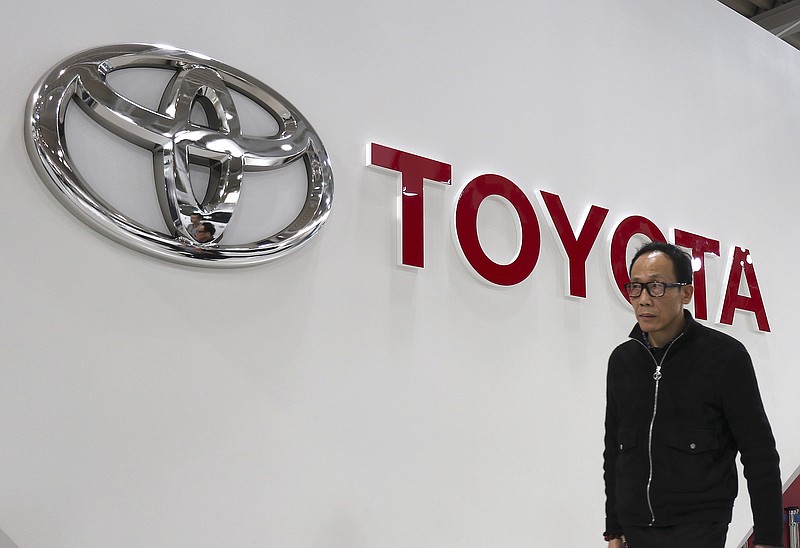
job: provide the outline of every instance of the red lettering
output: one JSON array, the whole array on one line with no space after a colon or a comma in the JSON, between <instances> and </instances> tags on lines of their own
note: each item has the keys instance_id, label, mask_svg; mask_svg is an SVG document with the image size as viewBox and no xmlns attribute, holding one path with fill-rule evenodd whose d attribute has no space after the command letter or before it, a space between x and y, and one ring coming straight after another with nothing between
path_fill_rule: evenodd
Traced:
<instances>
[{"instance_id":1,"label":"red lettering","mask_svg":"<svg viewBox=\"0 0 800 548\"><path fill-rule=\"evenodd\" d=\"M567 216L560 197L556 194L540 191L544 205L550 216L550 226L557 235L562 245L562 253L568 264L566 284L568 295L585 298L587 294L586 283L586 260L599 234L600 230L609 210L592 204L581 224L577 239Z\"/></svg>"},{"instance_id":2,"label":"red lettering","mask_svg":"<svg viewBox=\"0 0 800 548\"><path fill-rule=\"evenodd\" d=\"M538 260L540 248L540 234L537 217L530 202L522 191L511 181L499 175L487 174L476 177L467 184L460 195L456 206L455 225L459 245L467 261L480 276L494 284L504 286L515 285L525 280L532 272ZM478 209L485 198L492 195L501 196L510 202L519 217L521 228L521 246L516 258L510 263L505 265L496 263L485 254L478 239L477 220Z\"/></svg>"},{"instance_id":3,"label":"red lettering","mask_svg":"<svg viewBox=\"0 0 800 548\"><path fill-rule=\"evenodd\" d=\"M720 241L696 235L692 233L676 229L674 231L674 239L675 245L689 249L693 259L693 270L694 300L695 318L704 320L708 320L707 303L706 277L705 275L705 254L720 255Z\"/></svg>"},{"instance_id":4,"label":"red lettering","mask_svg":"<svg viewBox=\"0 0 800 548\"><path fill-rule=\"evenodd\" d=\"M748 249L735 247L732 252L729 272L719 323L723 324L732 325L735 310L739 309L754 312L757 323L758 329L765 332L771 332L757 279L751 255ZM739 288L743 274L749 291L749 296L739 294Z\"/></svg>"},{"instance_id":5,"label":"red lettering","mask_svg":"<svg viewBox=\"0 0 800 548\"><path fill-rule=\"evenodd\" d=\"M375 143L371 143L368 164L401 173L400 209L399 216L401 227L401 264L424 268L424 204L423 200L424 180L447 184L451 184L451 165L391 148Z\"/></svg>"},{"instance_id":6,"label":"red lettering","mask_svg":"<svg viewBox=\"0 0 800 548\"><path fill-rule=\"evenodd\" d=\"M541 244L540 228L534 208L523 191L510 180L499 175L485 174L475 178L464 187L456 203L454 224L456 247L473 270L488 282L501 286L517 285L528 278L538 262ZM401 264L424 268L424 181L451 185L452 165L371 142L368 151L368 164L401 174L398 211ZM537 191L542 209L546 211L550 228L560 245L560 251L566 263L565 295L580 298L587 297L587 259L598 238L609 212L606 208L590 205L580 222L572 225L559 195L544 191ZM732 325L736 309L754 313L759 331L769 332L770 328L750 252L743 248L734 248L731 254L719 315L719 323ZM479 239L477 222L479 209L484 200L491 196L499 196L511 204L520 222L519 248L514 258L507 264L497 263L484 252ZM612 281L627 303L624 286L629 280L629 248L636 235L650 241L668 242L663 233L655 223L642 216L633 215L622 219L611 232L609 255ZM676 245L688 250L692 258L694 294L694 315L699 320L708 320L708 293L705 263L707 255L720 256L720 241L675 228L671 235Z\"/></svg>"},{"instance_id":7,"label":"red lettering","mask_svg":"<svg viewBox=\"0 0 800 548\"><path fill-rule=\"evenodd\" d=\"M612 236L610 250L611 269L615 284L627 302L628 298L623 286L630 281L627 260L627 245L634 235L639 234L646 236L652 241L666 242L666 238L657 226L647 218L639 216L631 216L622 220L615 229Z\"/></svg>"}]
</instances>

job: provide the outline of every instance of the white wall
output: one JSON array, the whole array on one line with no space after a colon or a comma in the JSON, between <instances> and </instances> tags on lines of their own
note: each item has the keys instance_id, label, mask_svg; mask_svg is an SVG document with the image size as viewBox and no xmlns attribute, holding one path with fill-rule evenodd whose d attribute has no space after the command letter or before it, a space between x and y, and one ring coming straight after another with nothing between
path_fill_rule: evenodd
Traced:
<instances>
[{"instance_id":1,"label":"white wall","mask_svg":"<svg viewBox=\"0 0 800 548\"><path fill-rule=\"evenodd\" d=\"M800 131L800 53L712 0L664 3L657 0L475 3L449 1L371 2L89 2L4 5L0 36L6 103L0 114L4 176L0 221L5 238L0 283L2 378L0 385L0 528L20 547L259 546L324 548L602 546L603 508L601 464L605 361L610 350L627 335L633 321L606 276L609 228L629 214L645 215L666 231L674 226L721 240L724 256L708 261L710 311L717 312L728 246L743 245L752 251L773 332L759 333L746 312L724 329L742 340L752 353L788 477L800 464L794 381L798 377L796 323L800 294L790 288L800 264L794 250ZM48 193L28 159L22 136L25 101L37 79L57 61L84 48L123 42L166 43L213 56L270 84L298 107L320 133L332 158L337 189L333 212L323 231L303 250L265 266L223 272L173 265L121 247L77 221ZM481 173L498 173L516 182L534 203L542 230L542 253L532 277L516 287L501 289L479 282L462 263L450 235L454 201L462 185ZM395 177L364 166L365 146L374 141L453 164L453 187L426 186L426 268L415 271L396 265ZM540 189L559 194L574 220L592 203L611 210L589 262L587 299L565 298L561 255L535 197ZM483 225L488 246L501 250L514 222L492 210ZM745 495L738 502L728 547L742 539L750 525ZM97 154L93 174L116 160ZM152 177L145 154L141 178Z\"/></svg>"}]
</instances>

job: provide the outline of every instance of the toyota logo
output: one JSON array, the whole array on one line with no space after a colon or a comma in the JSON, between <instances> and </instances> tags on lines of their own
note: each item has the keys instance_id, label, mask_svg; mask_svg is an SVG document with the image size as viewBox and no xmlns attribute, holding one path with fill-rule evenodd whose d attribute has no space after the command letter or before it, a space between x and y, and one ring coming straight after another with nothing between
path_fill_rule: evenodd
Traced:
<instances>
[{"instance_id":1,"label":"toyota logo","mask_svg":"<svg viewBox=\"0 0 800 548\"><path fill-rule=\"evenodd\" d=\"M291 104L265 84L229 66L196 53L161 45L125 44L90 49L67 58L46 74L32 91L26 114L26 142L31 159L51 192L80 219L98 231L132 248L179 263L206 266L242 266L266 262L301 246L320 230L330 211L333 195L333 176L323 143L308 122ZM93 121L131 143L153 152L156 190L168 233L163 233L129 218L102 198L82 176L69 154L65 134L66 111L73 100ZM305 204L291 223L277 233L247 244L225 244L225 231L238 203L244 176L248 172L276 170L300 160L305 163L307 182ZM107 76L114 71L131 68L167 69L175 73L164 90L158 109L148 108L120 94L107 83ZM277 133L267 137L243 135L231 89L253 101L278 123ZM193 189L190 174L192 165L209 169L208 191L199 201ZM208 123L193 122L192 110L201 107Z\"/></svg>"}]
</instances>

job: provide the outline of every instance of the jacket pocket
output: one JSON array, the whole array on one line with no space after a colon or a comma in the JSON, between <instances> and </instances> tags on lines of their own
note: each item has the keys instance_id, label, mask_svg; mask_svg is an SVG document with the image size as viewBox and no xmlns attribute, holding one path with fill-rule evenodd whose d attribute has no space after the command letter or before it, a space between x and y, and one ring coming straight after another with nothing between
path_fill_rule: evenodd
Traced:
<instances>
[{"instance_id":1,"label":"jacket pocket","mask_svg":"<svg viewBox=\"0 0 800 548\"><path fill-rule=\"evenodd\" d=\"M635 471L641 469L641 465L642 451L633 451L637 444L637 432L634 430L622 430L617 433L617 449L616 468L617 478L620 483L624 483L631 480L636 475Z\"/></svg>"},{"instance_id":2,"label":"jacket pocket","mask_svg":"<svg viewBox=\"0 0 800 548\"><path fill-rule=\"evenodd\" d=\"M616 509L619 513L631 516L638 516L646 523L649 516L641 513L647 509L646 489L648 474L647 432L642 430L632 430L619 430L617 434L615 480Z\"/></svg>"},{"instance_id":3,"label":"jacket pocket","mask_svg":"<svg viewBox=\"0 0 800 548\"><path fill-rule=\"evenodd\" d=\"M637 442L636 430L622 430L618 432L617 439L617 451L621 453L628 451L632 449L636 446Z\"/></svg>"},{"instance_id":4,"label":"jacket pocket","mask_svg":"<svg viewBox=\"0 0 800 548\"><path fill-rule=\"evenodd\" d=\"M663 432L662 443L664 444L665 458L662 464L666 467L669 490L681 492L699 492L707 488L707 484L715 466L720 445L719 436L715 431L707 429L683 428L670 428Z\"/></svg>"},{"instance_id":5,"label":"jacket pocket","mask_svg":"<svg viewBox=\"0 0 800 548\"><path fill-rule=\"evenodd\" d=\"M664 440L666 445L676 450L685 452L689 454L696 454L719 449L719 441L716 431L705 429L685 429L673 428L665 431Z\"/></svg>"}]
</instances>

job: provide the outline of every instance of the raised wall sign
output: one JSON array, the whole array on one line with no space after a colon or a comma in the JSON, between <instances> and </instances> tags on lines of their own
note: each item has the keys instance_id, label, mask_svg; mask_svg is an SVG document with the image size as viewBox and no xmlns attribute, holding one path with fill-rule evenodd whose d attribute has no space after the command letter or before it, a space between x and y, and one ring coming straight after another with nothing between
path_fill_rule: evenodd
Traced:
<instances>
[{"instance_id":1,"label":"raised wall sign","mask_svg":"<svg viewBox=\"0 0 800 548\"><path fill-rule=\"evenodd\" d=\"M534 209L523 191L510 180L494 173L475 177L463 187L457 200L454 217L456 246L472 270L485 281L500 286L511 286L523 282L533 271L538 260L541 243L538 218ZM424 180L450 185L452 168L449 164L375 143L370 143L367 164L400 173L402 184L399 216L401 220L401 264L424 268ZM556 194L539 190L542 209L549 215L548 224L560 246L565 263L567 295L575 297L586 298L586 261L597 240L609 210L592 204L583 220L574 227L567 216L561 198ZM735 245L730 251L721 307L717 319L718 323L732 325L736 309L754 313L759 330L769 333L770 329L750 250ZM492 195L501 196L509 202L517 214L521 225L520 246L515 258L509 264L497 264L485 254L478 239L476 223L478 210L483 200ZM642 235L653 241L667 241L663 231L653 222L643 216L628 216L611 229L608 255L611 279L622 297L627 300L623 287L629 280L626 252L628 244L635 235ZM720 241L674 228L672 242L688 250L693 257L695 318L708 320L705 257L709 254L720 256ZM738 293L743 281L749 294Z\"/></svg>"}]
</instances>

